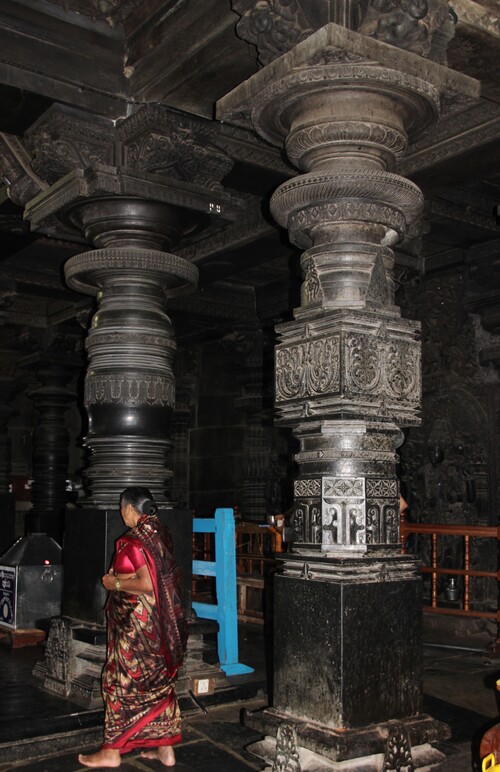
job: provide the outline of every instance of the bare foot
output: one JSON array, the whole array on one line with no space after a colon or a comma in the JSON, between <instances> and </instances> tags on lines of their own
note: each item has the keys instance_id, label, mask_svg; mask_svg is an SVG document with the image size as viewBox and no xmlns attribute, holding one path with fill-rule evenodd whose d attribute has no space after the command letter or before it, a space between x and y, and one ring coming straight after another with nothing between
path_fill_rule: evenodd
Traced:
<instances>
[{"instance_id":1,"label":"bare foot","mask_svg":"<svg viewBox=\"0 0 500 772\"><path fill-rule=\"evenodd\" d=\"M113 749L102 749L96 753L88 755L79 754L78 759L80 763L87 767L96 768L115 768L120 766L121 762L121 756L119 750Z\"/></svg>"},{"instance_id":2,"label":"bare foot","mask_svg":"<svg viewBox=\"0 0 500 772\"><path fill-rule=\"evenodd\" d=\"M159 760L164 766L171 767L175 765L175 755L174 750L172 746L160 746L153 750L149 751L145 751L140 754L142 758L147 758L152 759Z\"/></svg>"}]
</instances>

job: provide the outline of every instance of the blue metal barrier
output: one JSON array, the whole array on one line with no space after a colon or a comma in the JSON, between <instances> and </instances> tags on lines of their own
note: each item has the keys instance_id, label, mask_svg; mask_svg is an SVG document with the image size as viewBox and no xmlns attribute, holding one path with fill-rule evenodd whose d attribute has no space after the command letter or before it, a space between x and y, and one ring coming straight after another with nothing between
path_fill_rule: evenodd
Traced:
<instances>
[{"instance_id":1,"label":"blue metal barrier","mask_svg":"<svg viewBox=\"0 0 500 772\"><path fill-rule=\"evenodd\" d=\"M193 518L193 533L215 533L215 561L193 560L193 574L215 577L217 604L193 602L192 606L199 617L216 621L219 625L218 638L218 655L221 668L228 676L253 672L253 668L238 662L238 643L235 530L233 509L216 509L214 518Z\"/></svg>"}]
</instances>

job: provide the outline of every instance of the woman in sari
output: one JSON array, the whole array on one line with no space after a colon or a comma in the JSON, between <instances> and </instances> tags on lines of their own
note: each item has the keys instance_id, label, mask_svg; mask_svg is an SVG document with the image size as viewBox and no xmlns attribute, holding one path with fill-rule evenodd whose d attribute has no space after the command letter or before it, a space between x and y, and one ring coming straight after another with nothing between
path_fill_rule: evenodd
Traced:
<instances>
[{"instance_id":1,"label":"woman in sari","mask_svg":"<svg viewBox=\"0 0 500 772\"><path fill-rule=\"evenodd\" d=\"M175 765L173 745L181 741L179 708L174 689L175 676L182 662L187 638L187 624L182 608L179 588L180 572L173 558L170 534L156 516L157 507L148 488L126 488L120 496L120 510L123 521L130 529L118 540L111 569L101 580L109 594L106 607L108 636L107 659L103 672L102 685L105 708L104 744L97 753L79 756L79 762L88 767L119 767L122 754L143 747L143 756L160 760L166 767Z\"/></svg>"}]
</instances>

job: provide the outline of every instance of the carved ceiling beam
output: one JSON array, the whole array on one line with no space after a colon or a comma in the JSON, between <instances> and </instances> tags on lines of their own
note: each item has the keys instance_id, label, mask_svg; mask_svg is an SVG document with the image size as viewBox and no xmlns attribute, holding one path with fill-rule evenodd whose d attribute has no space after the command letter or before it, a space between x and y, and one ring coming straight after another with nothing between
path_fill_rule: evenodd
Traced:
<instances>
[{"instance_id":1,"label":"carved ceiling beam","mask_svg":"<svg viewBox=\"0 0 500 772\"><path fill-rule=\"evenodd\" d=\"M484 100L477 104L467 107L454 114L445 113L432 132L411 143L406 156L398 161L398 172L403 175L408 176L432 167L495 141L500 133L500 105Z\"/></svg>"}]
</instances>

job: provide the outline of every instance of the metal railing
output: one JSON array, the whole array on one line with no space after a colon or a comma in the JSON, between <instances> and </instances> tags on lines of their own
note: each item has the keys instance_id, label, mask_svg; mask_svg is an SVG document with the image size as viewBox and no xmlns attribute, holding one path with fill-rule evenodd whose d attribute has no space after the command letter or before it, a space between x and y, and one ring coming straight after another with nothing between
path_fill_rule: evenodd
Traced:
<instances>
[{"instance_id":1,"label":"metal railing","mask_svg":"<svg viewBox=\"0 0 500 772\"><path fill-rule=\"evenodd\" d=\"M428 535L431 539L431 554L430 565L425 565L421 567L422 574L431 576L430 597L430 605L424 605L424 611L445 615L453 615L489 619L500 625L500 609L486 611L472 608L471 595L471 579L478 578L492 579L500 583L500 571L479 570L471 567L471 540L475 538L500 540L500 527L479 526L462 524L458 525L450 525L431 523L410 523L402 515L401 522L401 537L403 554L407 552L407 540L412 535ZM463 590L460 607L444 607L438 605L438 579L444 575L463 578ZM461 537L463 541L463 555L461 567L439 566L439 538Z\"/></svg>"}]
</instances>

